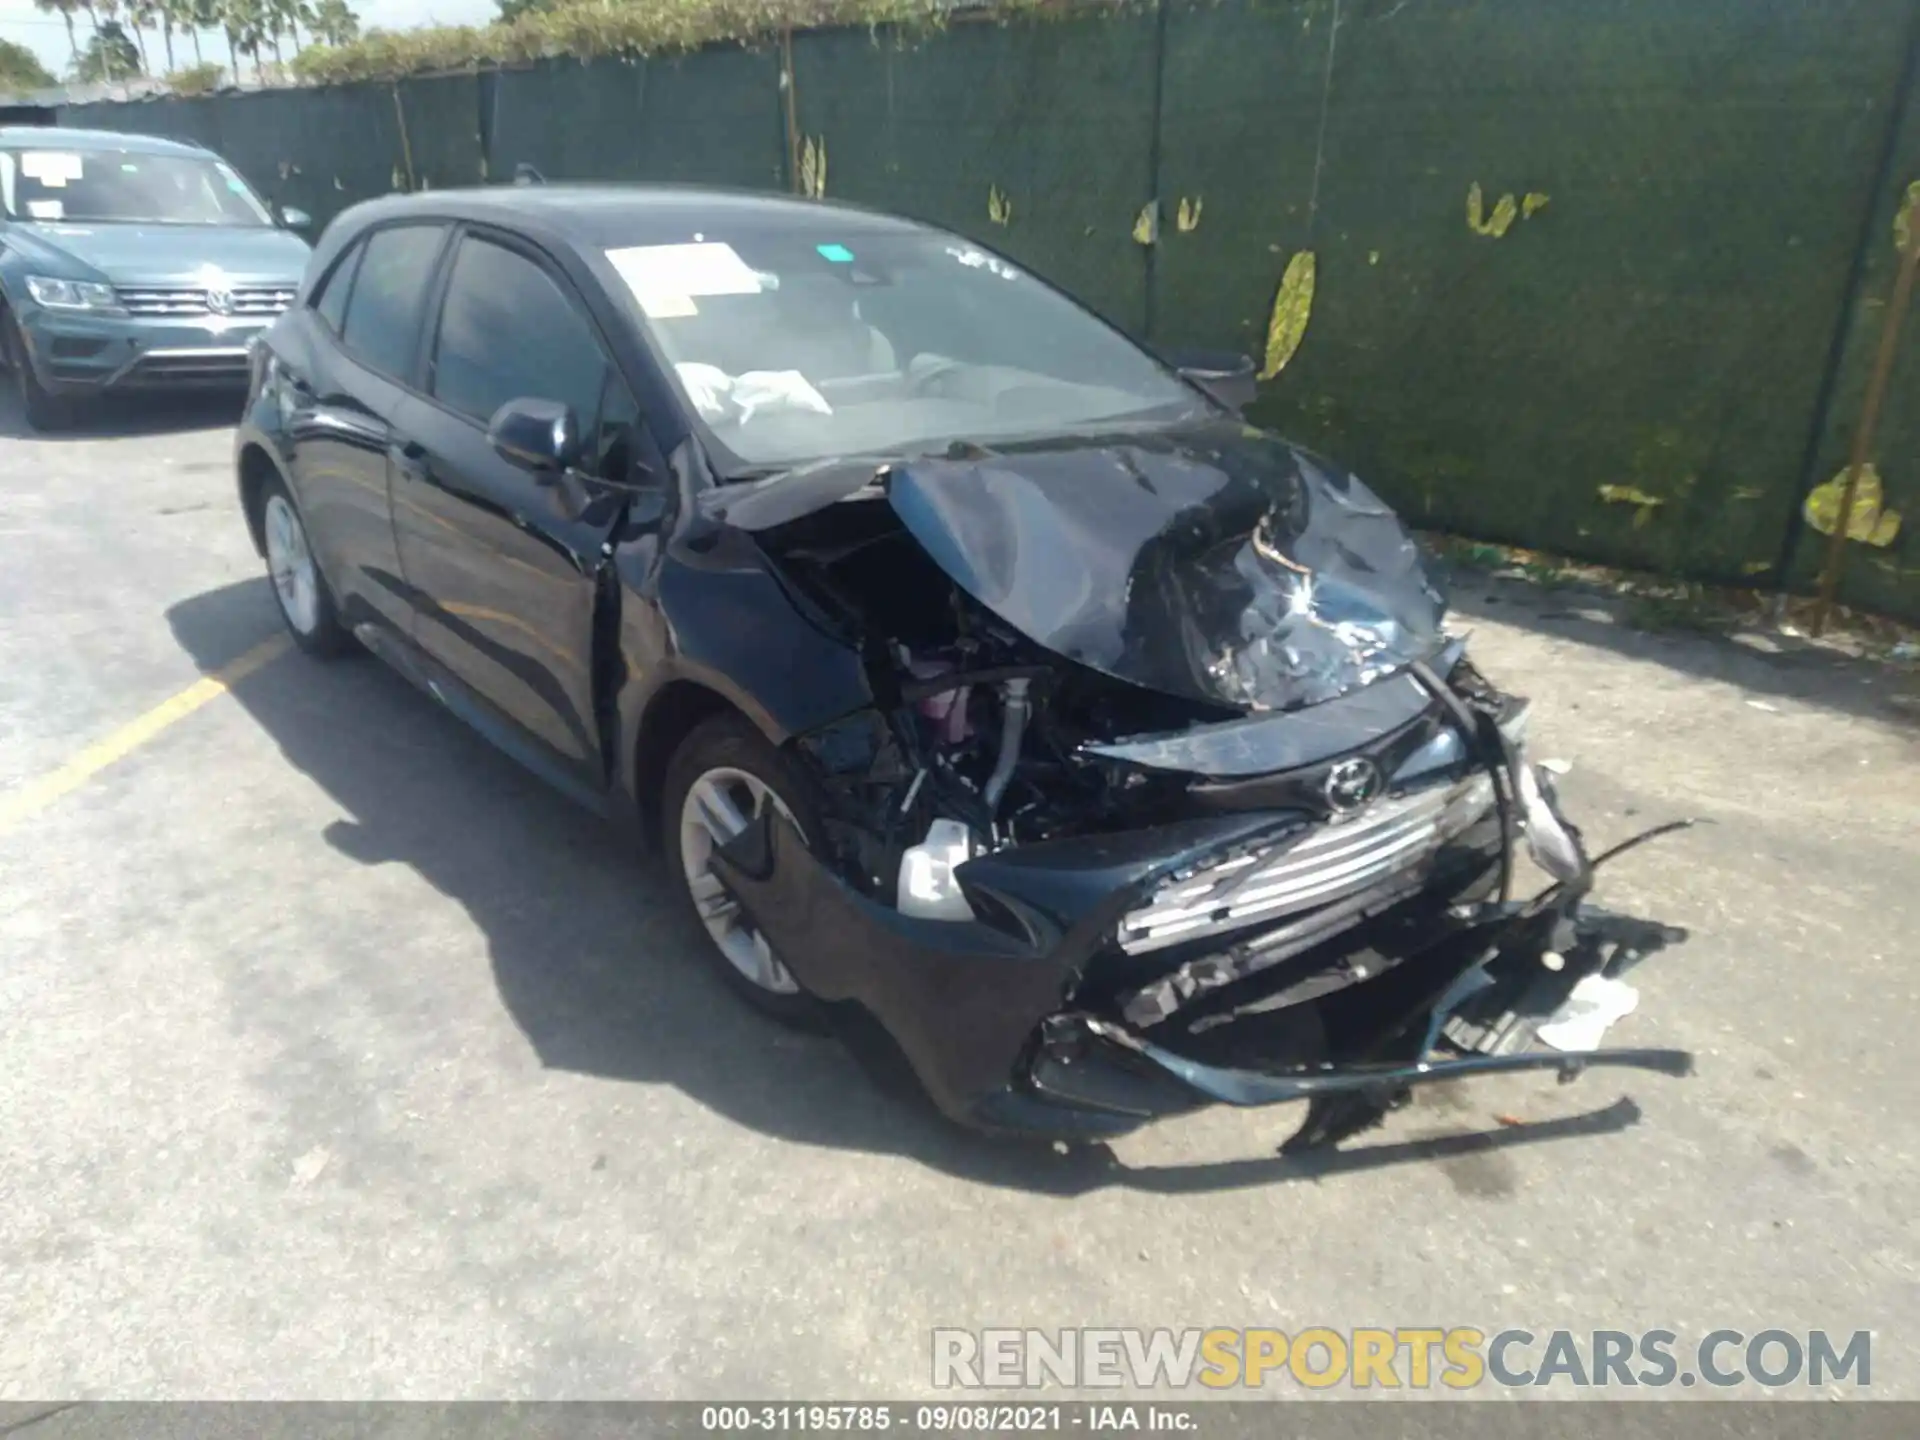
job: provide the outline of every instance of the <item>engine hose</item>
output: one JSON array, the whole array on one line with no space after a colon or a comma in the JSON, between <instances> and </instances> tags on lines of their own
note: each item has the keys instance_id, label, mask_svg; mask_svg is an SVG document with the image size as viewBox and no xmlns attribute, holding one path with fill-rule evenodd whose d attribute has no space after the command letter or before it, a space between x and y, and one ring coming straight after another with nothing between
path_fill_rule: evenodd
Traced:
<instances>
[{"instance_id":1,"label":"engine hose","mask_svg":"<svg viewBox=\"0 0 1920 1440\"><path fill-rule=\"evenodd\" d=\"M983 794L990 815L996 814L1002 797L1013 776L1018 761L1029 711L1028 691L1030 682L1027 678L1009 678L1003 688L1003 725L999 753Z\"/></svg>"},{"instance_id":2,"label":"engine hose","mask_svg":"<svg viewBox=\"0 0 1920 1440\"><path fill-rule=\"evenodd\" d=\"M1457 694L1425 661L1412 664L1410 674L1446 708L1469 748L1491 779L1501 831L1499 902L1505 906L1512 898L1515 850L1518 840L1518 822L1515 808L1519 789L1513 770L1518 761L1497 726L1489 722L1484 728L1476 715ZM1494 738L1488 741L1489 729Z\"/></svg>"}]
</instances>

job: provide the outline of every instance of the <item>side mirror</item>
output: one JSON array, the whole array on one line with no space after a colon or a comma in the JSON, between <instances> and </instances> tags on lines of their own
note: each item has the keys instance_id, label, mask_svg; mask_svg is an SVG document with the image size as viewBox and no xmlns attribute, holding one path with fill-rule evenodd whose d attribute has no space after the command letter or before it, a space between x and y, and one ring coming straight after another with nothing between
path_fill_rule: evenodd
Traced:
<instances>
[{"instance_id":1,"label":"side mirror","mask_svg":"<svg viewBox=\"0 0 1920 1440\"><path fill-rule=\"evenodd\" d=\"M579 462L581 454L581 441L577 419L569 406L558 402L528 397L508 401L495 412L488 425L488 439L494 451L509 462L534 473L538 477L558 477Z\"/></svg>"},{"instance_id":2,"label":"side mirror","mask_svg":"<svg viewBox=\"0 0 1920 1440\"><path fill-rule=\"evenodd\" d=\"M283 207L279 208L282 227L292 230L303 231L309 229L312 224L312 218L309 213L296 207Z\"/></svg>"},{"instance_id":3,"label":"side mirror","mask_svg":"<svg viewBox=\"0 0 1920 1440\"><path fill-rule=\"evenodd\" d=\"M1242 412L1257 399L1258 391L1254 362L1244 355L1222 354L1189 354L1175 357L1173 362L1181 376L1205 391L1217 401L1236 413Z\"/></svg>"}]
</instances>

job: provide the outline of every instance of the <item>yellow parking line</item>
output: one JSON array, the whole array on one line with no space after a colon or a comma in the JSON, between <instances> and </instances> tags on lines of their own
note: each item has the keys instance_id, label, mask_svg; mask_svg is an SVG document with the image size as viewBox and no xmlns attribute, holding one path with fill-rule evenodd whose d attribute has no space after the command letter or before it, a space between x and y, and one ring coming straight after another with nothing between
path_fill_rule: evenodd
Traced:
<instances>
[{"instance_id":1,"label":"yellow parking line","mask_svg":"<svg viewBox=\"0 0 1920 1440\"><path fill-rule=\"evenodd\" d=\"M237 682L283 654L291 645L290 637L283 634L261 643L83 751L53 771L13 791L0 795L0 831L5 831L76 790L101 771L125 757L171 725L227 692Z\"/></svg>"}]
</instances>

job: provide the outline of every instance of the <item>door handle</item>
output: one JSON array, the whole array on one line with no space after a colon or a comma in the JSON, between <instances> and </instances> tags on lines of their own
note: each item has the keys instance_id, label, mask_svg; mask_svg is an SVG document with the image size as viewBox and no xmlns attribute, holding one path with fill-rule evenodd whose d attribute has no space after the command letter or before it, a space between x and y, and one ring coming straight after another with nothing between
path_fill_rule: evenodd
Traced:
<instances>
[{"instance_id":1,"label":"door handle","mask_svg":"<svg viewBox=\"0 0 1920 1440\"><path fill-rule=\"evenodd\" d=\"M427 452L423 446L412 440L390 442L388 446L388 456L397 469L407 478L424 481L430 478L429 471L426 461Z\"/></svg>"}]
</instances>

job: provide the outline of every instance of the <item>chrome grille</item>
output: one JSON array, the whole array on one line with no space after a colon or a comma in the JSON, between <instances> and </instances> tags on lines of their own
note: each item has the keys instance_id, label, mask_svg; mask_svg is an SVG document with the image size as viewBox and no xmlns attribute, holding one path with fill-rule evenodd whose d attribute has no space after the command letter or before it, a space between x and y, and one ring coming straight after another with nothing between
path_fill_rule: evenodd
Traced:
<instances>
[{"instance_id":1,"label":"chrome grille","mask_svg":"<svg viewBox=\"0 0 1920 1440\"><path fill-rule=\"evenodd\" d=\"M290 305L296 292L294 285L276 286L238 286L225 289L222 293L229 297L230 308L216 310L209 302L209 289L205 287L173 286L118 287L116 293L122 306L131 314L153 316L196 316L216 313L250 317L268 317L278 315Z\"/></svg>"},{"instance_id":2,"label":"chrome grille","mask_svg":"<svg viewBox=\"0 0 1920 1440\"><path fill-rule=\"evenodd\" d=\"M1415 864L1484 815L1493 803L1492 783L1486 775L1478 774L1453 786L1436 786L1381 802L1357 814L1332 820L1298 841L1227 861L1161 888L1146 905L1123 917L1118 936L1121 949L1135 954L1299 913L1362 891L1390 875Z\"/></svg>"}]
</instances>

